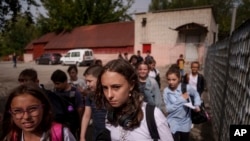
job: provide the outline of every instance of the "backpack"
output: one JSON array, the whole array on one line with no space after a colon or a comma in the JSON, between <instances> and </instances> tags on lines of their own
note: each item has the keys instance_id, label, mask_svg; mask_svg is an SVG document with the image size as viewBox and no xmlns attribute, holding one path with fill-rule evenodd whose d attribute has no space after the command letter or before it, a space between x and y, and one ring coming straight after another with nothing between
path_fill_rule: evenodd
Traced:
<instances>
[{"instance_id":1,"label":"backpack","mask_svg":"<svg viewBox=\"0 0 250 141\"><path fill-rule=\"evenodd\" d=\"M80 128L80 121L79 116L76 105L76 98L75 93L76 95L77 88L72 86L70 91L62 92L55 92L61 99L61 100L63 103L64 107L66 107L66 114L68 114L64 117L61 117L65 123L64 124L69 128L73 135L75 135L76 131Z\"/></svg>"},{"instance_id":2,"label":"backpack","mask_svg":"<svg viewBox=\"0 0 250 141\"><path fill-rule=\"evenodd\" d=\"M51 137L52 141L63 141L64 140L63 129L63 125L58 123L52 123L51 132Z\"/></svg>"},{"instance_id":3,"label":"backpack","mask_svg":"<svg viewBox=\"0 0 250 141\"><path fill-rule=\"evenodd\" d=\"M205 108L204 101L202 104L201 102L200 108L200 112L193 112L195 111L191 110L191 119L193 124L198 124L206 122L211 119L210 118L210 117ZM187 92L187 84L183 83L181 83L181 90L183 94L186 92ZM190 95L190 99L192 103L194 102L194 98L191 96ZM189 102L189 99L186 100Z\"/></svg>"},{"instance_id":4,"label":"backpack","mask_svg":"<svg viewBox=\"0 0 250 141\"><path fill-rule=\"evenodd\" d=\"M53 122L51 127L50 129L51 137L51 141L64 141L63 129L63 125L59 123ZM18 141L17 134L17 132L15 131L11 133L11 137L12 135L11 140L14 141Z\"/></svg>"},{"instance_id":5,"label":"backpack","mask_svg":"<svg viewBox=\"0 0 250 141\"><path fill-rule=\"evenodd\" d=\"M77 110L77 109L75 106L75 95L71 96L72 97L63 96L63 93L65 92L55 92L48 90L45 89L43 85L41 85L42 89L44 90L48 97L50 101L52 106L52 110L54 114L54 119L55 121L64 125L69 128L73 135L75 135L75 133L74 133L80 125L80 121L78 121L79 117ZM71 94L75 92L76 90L75 86L74 88L73 86L69 92Z\"/></svg>"},{"instance_id":6,"label":"backpack","mask_svg":"<svg viewBox=\"0 0 250 141\"><path fill-rule=\"evenodd\" d=\"M154 114L151 113L154 113L155 106L148 104L146 106L146 121L148 126L148 130L149 130L151 138L155 141L158 141L156 140L160 139L156 124Z\"/></svg>"},{"instance_id":7,"label":"backpack","mask_svg":"<svg viewBox=\"0 0 250 141\"><path fill-rule=\"evenodd\" d=\"M50 102L52 107L52 111L54 115L54 121L55 121L62 124L66 124L66 119L68 115L67 106L66 102L62 97L50 90L45 89L44 85L41 84L40 86L47 96Z\"/></svg>"},{"instance_id":8,"label":"backpack","mask_svg":"<svg viewBox=\"0 0 250 141\"><path fill-rule=\"evenodd\" d=\"M154 71L156 75L155 79L157 82L160 89L161 86L160 77L159 72L158 74L155 68Z\"/></svg>"}]
</instances>

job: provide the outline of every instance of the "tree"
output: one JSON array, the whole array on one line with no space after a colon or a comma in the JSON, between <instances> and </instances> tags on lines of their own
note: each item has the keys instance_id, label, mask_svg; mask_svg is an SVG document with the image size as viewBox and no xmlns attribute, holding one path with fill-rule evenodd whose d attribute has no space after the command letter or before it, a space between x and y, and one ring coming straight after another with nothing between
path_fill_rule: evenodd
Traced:
<instances>
[{"instance_id":1,"label":"tree","mask_svg":"<svg viewBox=\"0 0 250 141\"><path fill-rule=\"evenodd\" d=\"M215 19L219 25L219 39L222 39L229 36L230 32L232 13L232 8L234 3L240 3L237 14L236 21L236 27L238 26L249 17L250 8L250 4L249 0L241 0L240 2L237 0L222 0L224 1L216 0L172 0L163 6L162 7L163 3L164 0L152 0L151 3L150 7L150 11L159 10L164 10L178 8L183 8L199 6L203 6L212 5L214 13ZM160 5L157 7L155 7L151 5Z\"/></svg>"},{"instance_id":2,"label":"tree","mask_svg":"<svg viewBox=\"0 0 250 141\"><path fill-rule=\"evenodd\" d=\"M36 38L39 34L37 31L35 26L29 22L29 17L26 17L28 16L24 14L22 15L17 15L16 18L16 22L12 24L7 24L7 25L12 27L8 27L8 32L6 32L2 33L0 37L1 41L0 48L0 56L5 55L11 54L14 52L16 52L18 54L23 54L24 52L24 48L32 39ZM8 21L6 21L6 23L13 22L10 20Z\"/></svg>"},{"instance_id":3,"label":"tree","mask_svg":"<svg viewBox=\"0 0 250 141\"><path fill-rule=\"evenodd\" d=\"M32 15L30 9L31 6L39 6L36 2L36 0L1 0L0 3L0 31L2 32L8 30L7 26L8 28L9 26L5 24L9 23L7 24L12 24L16 22L17 21L16 19L19 13L25 13L29 18L30 22L32 22ZM11 21L11 22L9 21L10 19Z\"/></svg>"},{"instance_id":4,"label":"tree","mask_svg":"<svg viewBox=\"0 0 250 141\"><path fill-rule=\"evenodd\" d=\"M245 22L246 20L250 18L249 16L250 10L250 1L248 0L242 0L241 3L239 3L238 7L236 19L237 19L236 22L236 26L238 26Z\"/></svg>"},{"instance_id":5,"label":"tree","mask_svg":"<svg viewBox=\"0 0 250 141\"><path fill-rule=\"evenodd\" d=\"M70 30L77 26L97 24L113 22L129 20L132 20L131 16L125 13L131 6L134 0L126 0L126 2L123 0L107 0L103 1L95 0L41 0L41 1L48 12L48 18L41 16L38 20L39 26L44 33L46 32L55 31L60 32L64 30Z\"/></svg>"},{"instance_id":6,"label":"tree","mask_svg":"<svg viewBox=\"0 0 250 141\"><path fill-rule=\"evenodd\" d=\"M170 2L167 0L152 0L150 5L149 6L149 11L154 11L168 9Z\"/></svg>"}]
</instances>

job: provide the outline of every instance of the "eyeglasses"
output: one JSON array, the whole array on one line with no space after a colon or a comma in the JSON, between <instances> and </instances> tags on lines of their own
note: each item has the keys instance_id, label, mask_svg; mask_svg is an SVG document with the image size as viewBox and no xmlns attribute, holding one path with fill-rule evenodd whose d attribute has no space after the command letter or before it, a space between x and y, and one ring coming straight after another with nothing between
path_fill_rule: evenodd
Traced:
<instances>
[{"instance_id":1,"label":"eyeglasses","mask_svg":"<svg viewBox=\"0 0 250 141\"><path fill-rule=\"evenodd\" d=\"M40 112L38 111L44 106L42 105L33 105L35 106L31 106L29 107L25 110L21 108L14 108L9 110L10 114L17 119L21 119L24 115L24 114L26 111L28 115L29 113L29 116L35 117L39 115Z\"/></svg>"}]
</instances>

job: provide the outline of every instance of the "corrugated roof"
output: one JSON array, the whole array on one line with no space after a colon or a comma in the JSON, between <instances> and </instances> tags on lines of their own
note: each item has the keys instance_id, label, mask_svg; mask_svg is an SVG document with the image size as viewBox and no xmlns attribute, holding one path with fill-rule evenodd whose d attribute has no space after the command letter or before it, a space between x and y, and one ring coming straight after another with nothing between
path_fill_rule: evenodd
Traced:
<instances>
[{"instance_id":1,"label":"corrugated roof","mask_svg":"<svg viewBox=\"0 0 250 141\"><path fill-rule=\"evenodd\" d=\"M51 49L66 48L70 49L71 48L80 48L85 47L83 48L103 47L107 47L128 46L133 46L134 44L134 22L117 22L115 23L111 23L95 25L77 27L70 32L66 32L58 34L58 35L48 42L48 43L45 47L45 49ZM35 43L46 41L47 37L42 38L44 39L40 39Z\"/></svg>"},{"instance_id":2,"label":"corrugated roof","mask_svg":"<svg viewBox=\"0 0 250 141\"><path fill-rule=\"evenodd\" d=\"M44 35L37 39L35 39L30 42L26 45L25 50L28 50L33 49L33 45L36 44L42 44L40 43L45 44L46 44L50 41L54 39L56 36L56 34L54 33L48 33Z\"/></svg>"},{"instance_id":3,"label":"corrugated roof","mask_svg":"<svg viewBox=\"0 0 250 141\"><path fill-rule=\"evenodd\" d=\"M38 39L32 42L35 44L38 43L47 43L52 40L57 36L56 33L52 32L50 33L48 33L44 35Z\"/></svg>"},{"instance_id":4,"label":"corrugated roof","mask_svg":"<svg viewBox=\"0 0 250 141\"><path fill-rule=\"evenodd\" d=\"M30 42L26 45L25 49L28 50L33 49L33 46L34 40Z\"/></svg>"}]
</instances>

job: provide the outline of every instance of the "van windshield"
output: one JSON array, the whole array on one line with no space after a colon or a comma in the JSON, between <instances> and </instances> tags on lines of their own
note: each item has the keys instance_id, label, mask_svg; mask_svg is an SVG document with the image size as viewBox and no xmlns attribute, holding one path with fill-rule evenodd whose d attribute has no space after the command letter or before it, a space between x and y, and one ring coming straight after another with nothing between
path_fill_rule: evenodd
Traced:
<instances>
[{"instance_id":1,"label":"van windshield","mask_svg":"<svg viewBox=\"0 0 250 141\"><path fill-rule=\"evenodd\" d=\"M70 55L70 53L68 53L64 56L67 57L71 56Z\"/></svg>"}]
</instances>

